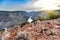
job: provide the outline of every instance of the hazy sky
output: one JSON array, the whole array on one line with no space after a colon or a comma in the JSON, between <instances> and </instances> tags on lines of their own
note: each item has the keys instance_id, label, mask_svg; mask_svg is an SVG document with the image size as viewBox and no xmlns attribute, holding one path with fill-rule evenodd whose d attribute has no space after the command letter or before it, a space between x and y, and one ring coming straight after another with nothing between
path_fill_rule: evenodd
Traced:
<instances>
[{"instance_id":1,"label":"hazy sky","mask_svg":"<svg viewBox=\"0 0 60 40\"><path fill-rule=\"evenodd\" d=\"M0 10L11 11L15 11L19 10L17 11L22 10L29 10L27 11L36 10L51 10L60 9L60 0L0 0Z\"/></svg>"}]
</instances>

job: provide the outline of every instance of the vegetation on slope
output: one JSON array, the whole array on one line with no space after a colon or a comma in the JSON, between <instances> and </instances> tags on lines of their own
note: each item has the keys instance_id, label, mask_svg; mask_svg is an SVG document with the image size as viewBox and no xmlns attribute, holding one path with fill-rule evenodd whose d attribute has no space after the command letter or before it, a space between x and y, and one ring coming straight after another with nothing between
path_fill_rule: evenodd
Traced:
<instances>
[{"instance_id":1,"label":"vegetation on slope","mask_svg":"<svg viewBox=\"0 0 60 40\"><path fill-rule=\"evenodd\" d=\"M46 20L55 19L60 18L60 13L56 13L55 11L47 11L47 17L39 17L38 21L39 20Z\"/></svg>"}]
</instances>

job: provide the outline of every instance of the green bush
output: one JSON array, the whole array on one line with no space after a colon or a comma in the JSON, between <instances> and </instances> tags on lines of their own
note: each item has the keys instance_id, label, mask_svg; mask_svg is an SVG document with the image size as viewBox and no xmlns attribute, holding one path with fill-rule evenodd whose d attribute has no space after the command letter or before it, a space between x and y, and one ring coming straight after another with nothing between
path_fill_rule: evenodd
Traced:
<instances>
[{"instance_id":1,"label":"green bush","mask_svg":"<svg viewBox=\"0 0 60 40\"><path fill-rule=\"evenodd\" d=\"M52 15L51 14L50 19L55 19L60 18L60 15Z\"/></svg>"},{"instance_id":2,"label":"green bush","mask_svg":"<svg viewBox=\"0 0 60 40\"><path fill-rule=\"evenodd\" d=\"M26 24L30 24L27 22L25 22L21 24L21 28L22 27Z\"/></svg>"},{"instance_id":3,"label":"green bush","mask_svg":"<svg viewBox=\"0 0 60 40\"><path fill-rule=\"evenodd\" d=\"M44 20L48 20L48 18L40 17L39 16L38 20L43 21Z\"/></svg>"},{"instance_id":4,"label":"green bush","mask_svg":"<svg viewBox=\"0 0 60 40\"><path fill-rule=\"evenodd\" d=\"M0 30L0 34L1 34L6 30L2 30L1 32Z\"/></svg>"}]
</instances>

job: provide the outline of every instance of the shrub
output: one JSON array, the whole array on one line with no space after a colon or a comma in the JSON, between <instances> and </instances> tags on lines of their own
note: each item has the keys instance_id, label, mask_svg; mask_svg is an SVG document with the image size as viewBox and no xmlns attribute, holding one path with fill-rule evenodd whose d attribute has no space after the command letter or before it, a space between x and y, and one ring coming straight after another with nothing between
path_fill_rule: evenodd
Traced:
<instances>
[{"instance_id":1,"label":"shrub","mask_svg":"<svg viewBox=\"0 0 60 40\"><path fill-rule=\"evenodd\" d=\"M22 27L26 24L30 24L27 22L25 22L21 24L21 28Z\"/></svg>"}]
</instances>

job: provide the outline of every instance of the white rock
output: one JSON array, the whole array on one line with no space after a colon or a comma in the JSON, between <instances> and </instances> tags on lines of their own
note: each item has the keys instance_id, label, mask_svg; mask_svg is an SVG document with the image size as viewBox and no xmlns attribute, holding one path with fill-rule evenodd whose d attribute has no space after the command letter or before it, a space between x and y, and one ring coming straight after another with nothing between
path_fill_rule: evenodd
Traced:
<instances>
[{"instance_id":1,"label":"white rock","mask_svg":"<svg viewBox=\"0 0 60 40\"><path fill-rule=\"evenodd\" d=\"M30 23L34 20L33 19L32 20L30 16L28 20L26 21Z\"/></svg>"}]
</instances>

